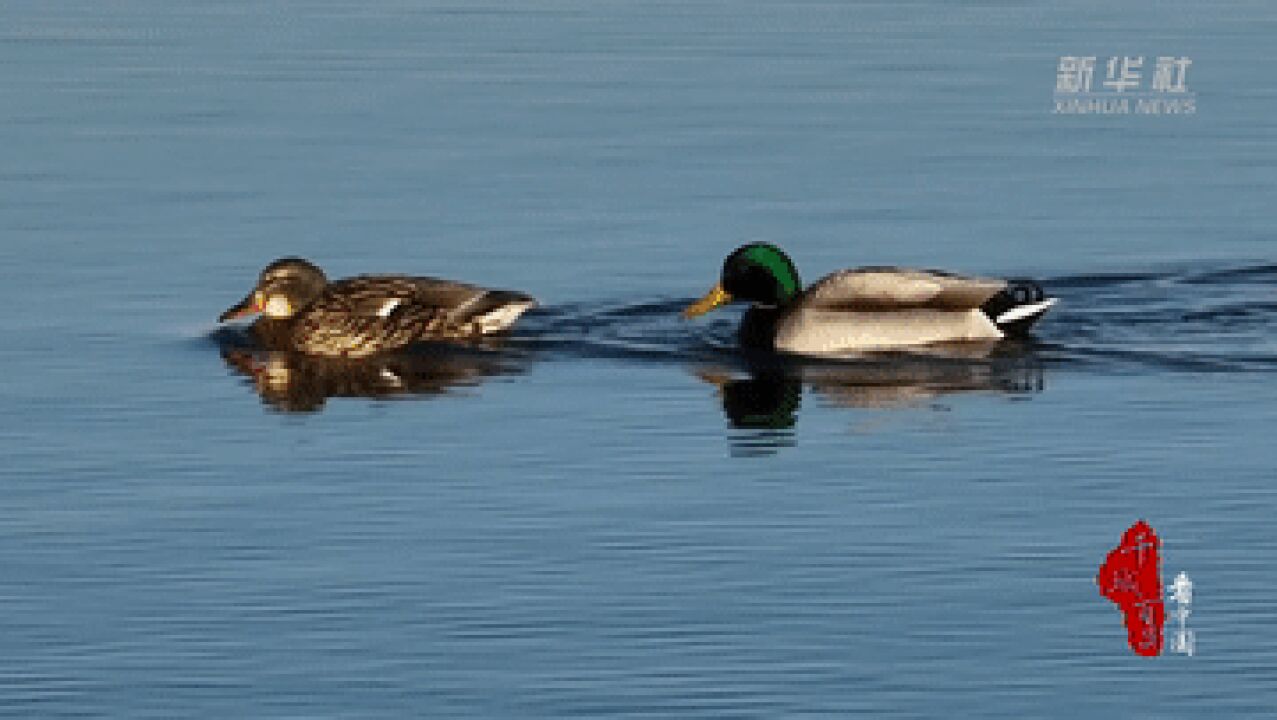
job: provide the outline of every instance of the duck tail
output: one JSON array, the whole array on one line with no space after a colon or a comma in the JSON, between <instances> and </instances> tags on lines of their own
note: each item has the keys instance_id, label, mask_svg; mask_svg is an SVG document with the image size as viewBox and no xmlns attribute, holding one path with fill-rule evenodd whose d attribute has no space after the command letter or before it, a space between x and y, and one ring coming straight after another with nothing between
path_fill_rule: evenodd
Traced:
<instances>
[{"instance_id":1,"label":"duck tail","mask_svg":"<svg viewBox=\"0 0 1277 720\"><path fill-rule=\"evenodd\" d=\"M1027 335L1032 326L1056 303L1058 299L1046 297L1044 290L1037 282L1025 279L1013 279L1007 281L1007 286L985 302L981 309L1000 330L1008 337L1022 337Z\"/></svg>"},{"instance_id":2,"label":"duck tail","mask_svg":"<svg viewBox=\"0 0 1277 720\"><path fill-rule=\"evenodd\" d=\"M488 290L465 307L465 322L471 324L482 335L504 332L525 312L537 305L536 300L528 295L514 291L496 290Z\"/></svg>"}]
</instances>

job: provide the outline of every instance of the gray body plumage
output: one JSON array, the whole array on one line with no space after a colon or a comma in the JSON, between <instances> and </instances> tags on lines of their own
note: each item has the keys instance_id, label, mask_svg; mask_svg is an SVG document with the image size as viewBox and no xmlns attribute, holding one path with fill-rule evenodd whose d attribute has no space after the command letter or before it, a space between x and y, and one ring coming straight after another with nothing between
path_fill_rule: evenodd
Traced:
<instances>
[{"instance_id":1,"label":"gray body plumage","mask_svg":"<svg viewBox=\"0 0 1277 720\"><path fill-rule=\"evenodd\" d=\"M982 309L994 296L1008 288L1005 280L957 275L945 272L888 267L868 267L835 272L815 283L784 308L755 307L748 311L741 330L741 343L757 347L770 343L770 349L801 354L822 354L880 350L947 343L1000 340L1006 335L994 318ZM1037 314L1044 312L1055 301L1046 300Z\"/></svg>"}]
</instances>

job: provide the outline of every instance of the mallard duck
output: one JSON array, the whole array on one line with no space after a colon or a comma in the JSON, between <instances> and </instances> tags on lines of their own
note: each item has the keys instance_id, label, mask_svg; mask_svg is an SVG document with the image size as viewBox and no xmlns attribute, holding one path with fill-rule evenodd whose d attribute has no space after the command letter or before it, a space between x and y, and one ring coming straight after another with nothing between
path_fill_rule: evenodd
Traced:
<instances>
[{"instance_id":1,"label":"mallard duck","mask_svg":"<svg viewBox=\"0 0 1277 720\"><path fill-rule=\"evenodd\" d=\"M768 243L751 243L738 248L725 259L719 283L702 298L685 309L684 316L690 318L737 300L753 302L741 322L739 337L742 346L811 355L899 349L947 343L1000 340L1010 336L1022 336L1056 302L1031 281L967 277L944 272L890 267L867 267L834 272L803 291L795 265L781 249Z\"/></svg>"},{"instance_id":2,"label":"mallard duck","mask_svg":"<svg viewBox=\"0 0 1277 720\"><path fill-rule=\"evenodd\" d=\"M434 278L393 275L362 275L329 283L321 268L301 258L289 257L274 261L263 270L254 289L244 299L221 314L219 322L260 313L263 317L254 324L255 335L272 350L290 350L318 356L359 358L402 347L417 341L440 339L471 339L506 331L520 315L537 304L531 296L517 292L491 289Z\"/></svg>"}]
</instances>

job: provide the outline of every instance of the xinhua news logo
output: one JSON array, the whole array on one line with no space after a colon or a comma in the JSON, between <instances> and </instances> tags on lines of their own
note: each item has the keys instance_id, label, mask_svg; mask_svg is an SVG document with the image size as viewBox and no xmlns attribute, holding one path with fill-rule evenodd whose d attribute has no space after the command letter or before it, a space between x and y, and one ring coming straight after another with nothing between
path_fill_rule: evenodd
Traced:
<instances>
[{"instance_id":1,"label":"xinhua news logo","mask_svg":"<svg viewBox=\"0 0 1277 720\"><path fill-rule=\"evenodd\" d=\"M1187 74L1193 62L1189 57L1158 56L1150 67L1146 67L1144 56L1112 56L1101 64L1097 56L1061 56L1058 63L1054 96L1054 114L1082 115L1090 114L1189 115L1197 112L1196 94L1187 87Z\"/></svg>"}]
</instances>

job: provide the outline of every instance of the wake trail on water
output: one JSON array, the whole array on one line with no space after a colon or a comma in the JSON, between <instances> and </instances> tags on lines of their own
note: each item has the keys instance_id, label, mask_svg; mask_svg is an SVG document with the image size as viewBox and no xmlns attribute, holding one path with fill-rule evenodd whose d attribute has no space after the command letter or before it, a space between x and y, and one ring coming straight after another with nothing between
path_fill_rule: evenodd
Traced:
<instances>
[{"instance_id":1,"label":"wake trail on water","mask_svg":"<svg viewBox=\"0 0 1277 720\"><path fill-rule=\"evenodd\" d=\"M1044 277L1040 284L1060 302L1040 323L1032 340L1006 344L989 358L1035 357L1047 366L1071 366L1129 372L1150 368L1167 371L1222 373L1277 371L1277 263L1248 264ZM631 302L578 303L548 307L530 312L513 339L514 345L547 355L686 362L709 361L728 362L742 355L734 341L739 312L725 312L710 321L686 322L678 313L695 298L683 297ZM937 361L980 362L990 359L928 351L923 353L891 353L819 360L790 360L803 363L880 362L899 355Z\"/></svg>"},{"instance_id":2,"label":"wake trail on water","mask_svg":"<svg viewBox=\"0 0 1277 720\"><path fill-rule=\"evenodd\" d=\"M1038 350L1048 362L1091 364L1118 370L1154 369L1195 372L1268 372L1277 370L1277 264L1260 263L1188 268L1159 272L1066 276L1042 281L1049 291L1061 298L1060 305L1039 325Z\"/></svg>"},{"instance_id":3,"label":"wake trail on water","mask_svg":"<svg viewBox=\"0 0 1277 720\"><path fill-rule=\"evenodd\" d=\"M512 336L476 352L496 353L517 361L536 362L572 359L600 359L680 364L712 363L740 366L836 366L842 364L913 362L987 363L1023 359L1049 367L1074 367L1116 372L1136 372L1149 369L1177 372L1242 373L1277 371L1277 263L1255 263L1046 277L1039 280L1049 295L1059 300L1026 341L1002 342L992 352L980 354L932 349L820 359L784 357L739 349L735 338L741 310L727 310L705 320L687 321L679 315L694 297L661 297L639 301L611 300L562 304L533 309L518 323ZM209 335L216 343L242 346L248 342L242 328L223 328Z\"/></svg>"}]
</instances>

